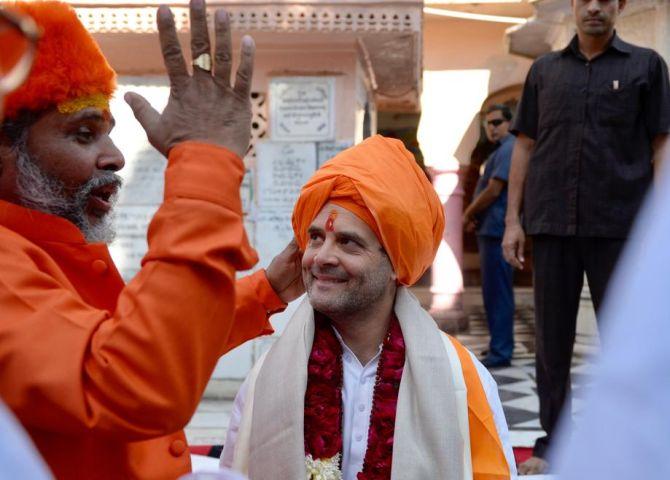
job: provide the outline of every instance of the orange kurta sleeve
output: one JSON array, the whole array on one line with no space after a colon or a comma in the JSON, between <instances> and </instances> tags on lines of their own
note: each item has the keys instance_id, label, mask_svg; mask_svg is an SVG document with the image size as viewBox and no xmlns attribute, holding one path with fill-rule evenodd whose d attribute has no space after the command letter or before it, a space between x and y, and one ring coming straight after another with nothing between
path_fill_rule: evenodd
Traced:
<instances>
[{"instance_id":1,"label":"orange kurta sleeve","mask_svg":"<svg viewBox=\"0 0 670 480\"><path fill-rule=\"evenodd\" d=\"M265 270L264 269L239 279L236 283L235 327L230 333L229 344L240 345L260 335L271 335L274 331L268 319L270 315L283 311L287 306L275 293L267 278ZM239 328L247 323L251 323L252 328Z\"/></svg>"},{"instance_id":2,"label":"orange kurta sleeve","mask_svg":"<svg viewBox=\"0 0 670 480\"><path fill-rule=\"evenodd\" d=\"M469 353L463 345L455 339L451 338L453 344L457 351L466 384L469 421L469 427L473 473L473 480L508 480L510 476L510 470L506 460L502 444L497 432L492 412L475 366Z\"/></svg>"},{"instance_id":3,"label":"orange kurta sleeve","mask_svg":"<svg viewBox=\"0 0 670 480\"><path fill-rule=\"evenodd\" d=\"M97 308L85 301L54 259L32 243L6 229L0 244L0 305L2 309L0 325L0 393L28 429L61 434L95 432L127 441L156 437L180 430L194 412L219 357L245 339L252 338L268 330L266 309L253 304L252 293L262 282L261 276L241 281L242 304L235 315L235 271L249 269L258 259L248 243L243 226L239 190L244 170L241 159L223 148L188 141L171 149L166 175L164 202L149 225L148 250L139 273L120 291L112 309ZM73 247L70 268L88 268L92 264ZM97 269L103 277L108 254L101 253ZM107 288L101 279L100 288Z\"/></svg>"}]
</instances>

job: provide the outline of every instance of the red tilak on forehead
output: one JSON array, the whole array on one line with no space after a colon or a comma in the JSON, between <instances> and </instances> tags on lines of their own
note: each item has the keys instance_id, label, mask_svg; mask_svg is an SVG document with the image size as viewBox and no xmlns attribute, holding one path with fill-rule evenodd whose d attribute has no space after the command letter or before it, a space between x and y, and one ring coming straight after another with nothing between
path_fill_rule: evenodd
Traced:
<instances>
[{"instance_id":1,"label":"red tilak on forehead","mask_svg":"<svg viewBox=\"0 0 670 480\"><path fill-rule=\"evenodd\" d=\"M329 214L325 227L326 231L331 232L335 231L334 230L334 222L337 216L337 212L333 210Z\"/></svg>"}]
</instances>

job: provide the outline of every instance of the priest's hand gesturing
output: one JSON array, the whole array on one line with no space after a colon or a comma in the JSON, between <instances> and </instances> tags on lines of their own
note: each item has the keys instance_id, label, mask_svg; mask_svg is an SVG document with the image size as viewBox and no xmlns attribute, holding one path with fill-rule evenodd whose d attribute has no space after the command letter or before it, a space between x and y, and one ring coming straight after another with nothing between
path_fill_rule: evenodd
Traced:
<instances>
[{"instance_id":1,"label":"priest's hand gesturing","mask_svg":"<svg viewBox=\"0 0 670 480\"><path fill-rule=\"evenodd\" d=\"M191 44L193 63L193 75L189 74L178 39L172 12L164 5L159 8L157 18L161 47L171 86L169 101L161 115L141 96L135 93L128 93L125 97L135 116L146 132L150 143L165 156L175 144L190 140L200 141L222 146L242 157L246 154L250 141L251 112L250 93L255 47L252 37L246 36L242 39L241 58L234 85L230 81L232 64L230 24L228 15L221 9L215 12L215 52L212 60L207 23L205 0L190 0Z\"/></svg>"}]
</instances>

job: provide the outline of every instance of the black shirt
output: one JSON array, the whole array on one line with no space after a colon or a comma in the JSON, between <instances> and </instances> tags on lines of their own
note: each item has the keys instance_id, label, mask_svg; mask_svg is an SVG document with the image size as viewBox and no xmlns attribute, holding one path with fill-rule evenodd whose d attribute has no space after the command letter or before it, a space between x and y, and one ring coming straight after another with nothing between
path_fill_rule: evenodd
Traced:
<instances>
[{"instance_id":1,"label":"black shirt","mask_svg":"<svg viewBox=\"0 0 670 480\"><path fill-rule=\"evenodd\" d=\"M667 65L655 51L626 43L615 34L609 46L601 55L589 61L580 53L576 35L565 49L542 56L533 63L526 80L513 131L522 133L535 140L524 191L524 223L527 234L569 235L622 238L627 235L653 176L652 141L657 135L670 132L670 88Z\"/></svg>"}]
</instances>

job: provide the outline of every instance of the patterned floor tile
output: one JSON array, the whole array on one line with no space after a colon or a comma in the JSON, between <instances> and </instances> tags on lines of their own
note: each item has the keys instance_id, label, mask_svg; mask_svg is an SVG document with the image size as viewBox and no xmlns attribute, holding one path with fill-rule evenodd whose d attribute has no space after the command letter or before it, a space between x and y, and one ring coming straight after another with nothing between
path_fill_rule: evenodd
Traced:
<instances>
[{"instance_id":1,"label":"patterned floor tile","mask_svg":"<svg viewBox=\"0 0 670 480\"><path fill-rule=\"evenodd\" d=\"M491 372L498 385L499 394L510 430L510 436L513 446L531 447L536 439L544 434L541 429L538 416L539 404L535 380L535 352L533 311L527 307L515 312L515 349L511 368L496 369ZM490 339L483 309L475 306L466 311L471 327L466 331L455 336L476 355L487 348ZM572 368L573 392L573 413L578 415L584 394L584 387L590 383L591 364L586 358L574 357Z\"/></svg>"}]
</instances>

